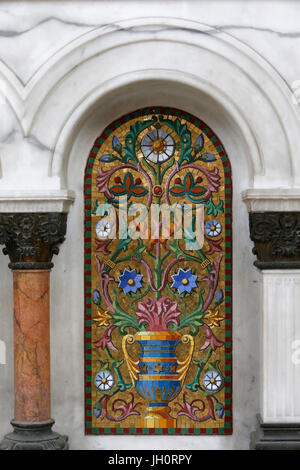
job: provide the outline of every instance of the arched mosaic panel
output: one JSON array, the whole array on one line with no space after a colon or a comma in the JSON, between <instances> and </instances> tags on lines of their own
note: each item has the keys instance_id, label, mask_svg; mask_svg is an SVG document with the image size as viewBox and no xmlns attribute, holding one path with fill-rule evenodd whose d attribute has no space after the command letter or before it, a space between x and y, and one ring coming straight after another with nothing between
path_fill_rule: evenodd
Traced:
<instances>
[{"instance_id":1,"label":"arched mosaic panel","mask_svg":"<svg viewBox=\"0 0 300 470\"><path fill-rule=\"evenodd\" d=\"M185 112L171 108L155 107L132 112L109 125L95 142L88 159L85 175L85 367L86 434L230 434L232 430L232 252L231 224L232 218L232 192L230 163L221 142L204 122Z\"/></svg>"}]
</instances>

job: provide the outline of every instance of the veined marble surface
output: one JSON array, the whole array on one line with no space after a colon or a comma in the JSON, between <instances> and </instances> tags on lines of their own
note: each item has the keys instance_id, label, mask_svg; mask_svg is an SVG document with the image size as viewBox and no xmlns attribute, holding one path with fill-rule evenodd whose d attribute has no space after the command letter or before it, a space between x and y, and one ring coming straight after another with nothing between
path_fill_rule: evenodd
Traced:
<instances>
[{"instance_id":1,"label":"veined marble surface","mask_svg":"<svg viewBox=\"0 0 300 470\"><path fill-rule=\"evenodd\" d=\"M246 206L242 203L241 192L252 188L256 191L246 193L248 207L254 207L262 193L267 201L266 206L259 202L259 208L272 207L276 211L278 195L285 194L286 206L296 208L300 194L299 106L296 89L300 89L300 2L282 0L264 1L135 0L100 1L54 1L0 2L0 211L12 207L16 210L46 207L66 208L76 194L74 205L70 207L67 240L62 246L51 276L52 392L52 414L56 421L58 431L69 434L72 448L117 449L142 448L191 449L246 449L249 445L249 436L255 425L259 393L259 329L258 274L253 267ZM171 104L200 117L209 124L222 140L233 165L234 207L234 347L234 392L233 396L234 432L232 436L194 437L117 436L84 437L83 356L83 198L83 174L86 159L95 137L115 118L134 109L151 104ZM12 277L7 267L8 259L0 256L0 339L7 343L7 365L0 365L0 436L9 431L9 422L13 415L12 304Z\"/></svg>"},{"instance_id":2,"label":"veined marble surface","mask_svg":"<svg viewBox=\"0 0 300 470\"><path fill-rule=\"evenodd\" d=\"M291 0L246 0L242 1L212 0L208 1L190 0L168 0L164 1L130 0L109 1L105 0L87 1L24 1L7 1L0 4L0 57L22 82L26 83L44 62L52 55L72 40L93 29L112 24L121 29L119 22L130 18L149 17L171 17L197 20L214 28L213 34L225 32L241 40L261 54L275 67L290 86L296 80L300 80L300 62L299 58L300 40L300 30L299 26L300 6L299 2Z\"/></svg>"},{"instance_id":3,"label":"veined marble surface","mask_svg":"<svg viewBox=\"0 0 300 470\"><path fill-rule=\"evenodd\" d=\"M0 130L0 161L1 165L0 192L11 190L68 189L64 174L72 139L70 128L79 127L89 109L100 104L102 96L123 85L128 86L138 80L176 80L194 87L194 94L202 92L216 101L212 108L219 104L227 113L223 120L233 119L245 142L245 150L251 170L247 187L263 188L300 187L300 160L296 157L300 152L300 141L294 137L300 133L300 108L298 104L300 80L298 17L300 13L300 3L290 1L191 1L168 0L164 2L152 1L98 1L91 2L59 1L0 2L0 108L2 119ZM30 169L30 178L23 178L27 168ZM13 165L17 154L19 165Z\"/></svg>"},{"instance_id":4,"label":"veined marble surface","mask_svg":"<svg viewBox=\"0 0 300 470\"><path fill-rule=\"evenodd\" d=\"M92 2L35 2L1 2L0 8L0 108L2 119L0 134L0 156L1 166L0 191L39 189L68 189L63 174L70 146L68 131L82 124L76 120L76 110L83 116L85 107L100 105L101 97L117 87L139 80L176 80L186 83L213 98L230 114L222 119L234 119L246 143L249 163L252 167L247 187L261 188L300 187L300 163L296 156L300 151L300 144L294 136L300 132L300 113L298 103L300 85L299 36L297 19L300 12L300 3L285 1L189 1L169 0L165 2L129 1L99 1ZM30 178L21 177L30 167ZM17 154L19 165L13 165ZM87 104L88 99L94 99L94 104Z\"/></svg>"}]
</instances>

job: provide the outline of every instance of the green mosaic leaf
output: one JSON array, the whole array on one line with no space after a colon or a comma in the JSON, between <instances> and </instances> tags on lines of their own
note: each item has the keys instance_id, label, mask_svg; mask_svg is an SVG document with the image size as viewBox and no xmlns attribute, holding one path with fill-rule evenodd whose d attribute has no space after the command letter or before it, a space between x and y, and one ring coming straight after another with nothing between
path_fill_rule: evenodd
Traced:
<instances>
[{"instance_id":1,"label":"green mosaic leaf","mask_svg":"<svg viewBox=\"0 0 300 470\"><path fill-rule=\"evenodd\" d=\"M214 217L216 217L218 213L223 213L224 211L223 206L223 202L221 199L220 202L216 205L214 204L212 196L211 196L207 202L205 204L206 211L207 215L211 215Z\"/></svg>"},{"instance_id":2,"label":"green mosaic leaf","mask_svg":"<svg viewBox=\"0 0 300 470\"><path fill-rule=\"evenodd\" d=\"M191 138L191 134L187 127L186 123L182 124L178 118L174 121L169 119L164 119L161 115L159 118L160 122L165 123L169 127L176 132L180 139L181 149L181 153L178 162L179 167L184 161L190 162L193 160L192 151Z\"/></svg>"},{"instance_id":3,"label":"green mosaic leaf","mask_svg":"<svg viewBox=\"0 0 300 470\"><path fill-rule=\"evenodd\" d=\"M138 160L135 151L136 141L138 136L143 130L147 128L153 124L158 120L155 116L153 119L149 120L142 121L138 121L130 126L130 131L126 134L125 141L124 156L121 160L125 163L132 161L133 163L138 164Z\"/></svg>"},{"instance_id":4,"label":"green mosaic leaf","mask_svg":"<svg viewBox=\"0 0 300 470\"><path fill-rule=\"evenodd\" d=\"M115 311L112 315L114 321L114 325L118 327L121 334L124 335L126 334L125 328L132 327L136 330L138 331L140 330L140 326L138 324L137 319L123 310L120 306L117 299L117 294L115 290L114 293L113 306L115 310Z\"/></svg>"}]
</instances>

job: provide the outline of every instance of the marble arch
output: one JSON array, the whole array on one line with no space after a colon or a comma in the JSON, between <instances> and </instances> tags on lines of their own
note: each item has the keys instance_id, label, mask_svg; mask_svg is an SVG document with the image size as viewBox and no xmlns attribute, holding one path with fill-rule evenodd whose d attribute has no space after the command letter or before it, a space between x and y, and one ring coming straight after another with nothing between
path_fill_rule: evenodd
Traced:
<instances>
[{"instance_id":1,"label":"marble arch","mask_svg":"<svg viewBox=\"0 0 300 470\"><path fill-rule=\"evenodd\" d=\"M266 189L268 194L282 193L281 188L290 189L293 198L298 186L299 142L295 137L299 131L299 121L295 119L297 110L292 101L291 91L276 71L260 56L251 49L229 35L197 22L170 18L139 18L96 29L71 42L44 63L25 85L16 78L6 90L8 100L15 111L25 136L38 137L39 142L49 151L44 165L49 167L42 187L52 190L66 189L66 169L70 146L76 130L89 111L101 105L102 99L123 86L129 87L140 80L168 82L190 86L193 94L211 100L210 109L221 107L224 120L232 119L238 132L243 136L244 149L251 171L248 189ZM9 81L12 72L2 66L2 78ZM234 97L231 91L234 84ZM46 121L51 125L45 126Z\"/></svg>"}]
</instances>

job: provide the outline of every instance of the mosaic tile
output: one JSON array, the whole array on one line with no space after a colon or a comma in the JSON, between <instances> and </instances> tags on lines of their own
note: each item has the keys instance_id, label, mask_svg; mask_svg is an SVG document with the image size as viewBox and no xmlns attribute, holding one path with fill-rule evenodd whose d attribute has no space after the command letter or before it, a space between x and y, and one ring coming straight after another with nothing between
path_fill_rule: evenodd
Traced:
<instances>
[{"instance_id":1,"label":"mosaic tile","mask_svg":"<svg viewBox=\"0 0 300 470\"><path fill-rule=\"evenodd\" d=\"M183 111L159 106L136 111L120 118L106 128L96 140L88 157L85 175L85 320L86 434L163 434L205 435L231 434L232 430L232 358L232 245L231 230L232 212L230 163L222 145L207 124ZM158 215L155 222L158 233L151 232L151 218L148 212L163 204L169 214L169 229L164 232L163 217ZM179 230L174 207L186 214L186 206L191 211L183 230L183 238L178 238ZM202 241L195 236L198 225L202 227ZM197 218L201 208L204 221Z\"/></svg>"}]
</instances>

